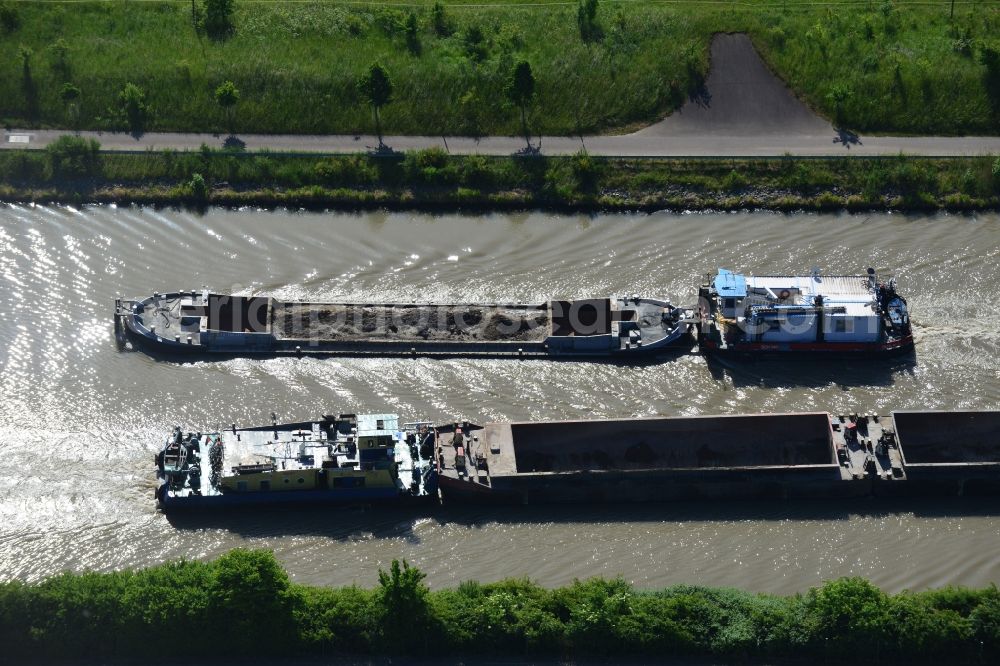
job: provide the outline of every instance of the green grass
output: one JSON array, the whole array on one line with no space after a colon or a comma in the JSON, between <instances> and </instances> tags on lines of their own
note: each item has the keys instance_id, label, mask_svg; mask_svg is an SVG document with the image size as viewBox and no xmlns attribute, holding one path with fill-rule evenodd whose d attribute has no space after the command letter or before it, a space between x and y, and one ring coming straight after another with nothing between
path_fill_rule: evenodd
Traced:
<instances>
[{"instance_id":1,"label":"green grass","mask_svg":"<svg viewBox=\"0 0 1000 666\"><path fill-rule=\"evenodd\" d=\"M0 117L7 125L66 126L107 129L123 126L114 111L119 90L130 80L144 88L153 111L148 130L222 130L226 120L211 94L222 81L232 79L243 94L236 111L236 128L243 132L352 133L372 131L371 113L359 100L354 80L375 59L387 66L396 84L396 100L383 111L386 132L421 134L518 134L520 124L503 91L512 65L522 57L533 64L539 92L530 114L531 131L558 134L612 130L651 122L679 106L707 70L709 37L716 31L748 31L768 61L811 104L832 118L838 112L830 91L845 91L840 116L852 129L921 133L998 133L1000 91L988 87L982 55L1000 44L1000 8L994 3L959 4L954 22L948 21L948 7L884 2L821 6L761 0L740 4L716 2L682 4L602 3L597 11L602 38L584 43L577 25L576 6L536 6L508 1L495 6L463 7L446 1L450 35L434 33L429 0L414 1L419 22L419 54L409 48L403 30L408 7L348 5L331 2L264 4L236 1L235 36L220 43L195 34L189 2L37 4L1 2L8 12L0 11ZM58 95L66 81L82 89L78 118L71 117ZM465 40L471 27L479 27L485 38L478 56ZM26 87L20 45L30 48L30 82Z\"/></svg>"},{"instance_id":2,"label":"green grass","mask_svg":"<svg viewBox=\"0 0 1000 666\"><path fill-rule=\"evenodd\" d=\"M0 636L7 658L34 662L40 659L136 660L141 662L191 660L309 656L314 659L363 655L393 655L472 660L538 656L550 659L673 659L691 656L730 660L836 659L840 663L995 663L1000 657L1000 594L995 586L979 589L952 588L888 595L861 578L836 579L796 597L756 594L735 589L680 585L657 590L638 590L622 579L592 579L550 590L524 579L484 584L469 581L455 588L429 591L419 570L394 561L388 571L379 571L376 588L321 588L294 584L270 552L235 550L212 562L175 562L135 572L62 574L36 584L0 583Z\"/></svg>"},{"instance_id":3,"label":"green grass","mask_svg":"<svg viewBox=\"0 0 1000 666\"><path fill-rule=\"evenodd\" d=\"M1000 157L949 159L898 156L881 158L655 159L596 158L582 153L566 157L514 157L450 156L439 148L388 156L364 155L279 155L202 149L194 152L101 153L96 142L66 135L44 151L0 150L0 199L26 201L119 202L328 207L531 208L566 210L739 209L751 208L800 209L979 209L1000 207Z\"/></svg>"}]
</instances>

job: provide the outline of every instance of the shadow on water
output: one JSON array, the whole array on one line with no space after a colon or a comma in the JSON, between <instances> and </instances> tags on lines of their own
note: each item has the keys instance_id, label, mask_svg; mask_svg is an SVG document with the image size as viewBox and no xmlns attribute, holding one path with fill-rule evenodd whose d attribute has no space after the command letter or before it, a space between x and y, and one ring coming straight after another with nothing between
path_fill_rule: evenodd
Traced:
<instances>
[{"instance_id":1,"label":"shadow on water","mask_svg":"<svg viewBox=\"0 0 1000 666\"><path fill-rule=\"evenodd\" d=\"M418 522L434 515L438 507L375 507L353 506L338 507L302 506L220 511L210 511L202 513L172 513L165 516L167 521L173 528L181 530L223 529L243 537L261 538L285 536L306 536L319 537L346 543L374 539L402 539L414 543L420 542L413 529Z\"/></svg>"},{"instance_id":2,"label":"shadow on water","mask_svg":"<svg viewBox=\"0 0 1000 666\"><path fill-rule=\"evenodd\" d=\"M862 359L849 358L796 360L777 358L754 360L723 359L713 356L706 357L708 370L716 381L729 380L735 387L788 388L813 388L837 384L845 390L850 387L891 387L899 374L913 372L917 365L916 354L912 351L886 358L873 357Z\"/></svg>"},{"instance_id":3,"label":"shadow on water","mask_svg":"<svg viewBox=\"0 0 1000 666\"><path fill-rule=\"evenodd\" d=\"M955 498L933 499L863 497L831 500L793 500L715 501L631 504L508 506L489 506L361 507L328 508L308 507L196 514L170 514L166 518L171 526L180 530L223 529L246 538L286 536L310 536L345 542L379 539L402 539L418 544L420 539L415 530L420 521L430 520L439 526L454 525L472 529L486 527L492 524L523 525L593 523L682 523L766 521L845 521L857 518L880 518L912 514L920 518L985 517L1000 516L1000 498Z\"/></svg>"}]
</instances>

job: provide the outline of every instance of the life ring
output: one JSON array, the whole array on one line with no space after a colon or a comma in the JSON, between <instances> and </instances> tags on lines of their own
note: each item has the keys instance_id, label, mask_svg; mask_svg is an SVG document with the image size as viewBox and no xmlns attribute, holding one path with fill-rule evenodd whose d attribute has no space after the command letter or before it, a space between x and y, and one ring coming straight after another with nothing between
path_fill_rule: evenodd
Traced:
<instances>
[{"instance_id":1,"label":"life ring","mask_svg":"<svg viewBox=\"0 0 1000 666\"><path fill-rule=\"evenodd\" d=\"M782 300L786 300L790 297L791 293L788 289L784 289L779 292L779 299Z\"/></svg>"}]
</instances>

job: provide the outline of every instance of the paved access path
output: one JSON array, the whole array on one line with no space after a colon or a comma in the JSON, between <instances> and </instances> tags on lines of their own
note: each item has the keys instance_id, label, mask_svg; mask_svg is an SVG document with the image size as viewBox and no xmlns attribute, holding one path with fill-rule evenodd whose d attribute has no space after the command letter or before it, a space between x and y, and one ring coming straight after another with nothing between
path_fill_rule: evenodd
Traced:
<instances>
[{"instance_id":1,"label":"paved access path","mask_svg":"<svg viewBox=\"0 0 1000 666\"><path fill-rule=\"evenodd\" d=\"M829 121L816 115L792 93L763 63L746 34L716 35L711 47L712 65L703 90L672 115L662 121L632 134L612 136L558 137L533 137L532 148L546 155L574 154L584 148L592 155L620 157L762 157L789 155L805 157L908 154L930 156L971 156L1000 153L1000 136L980 137L929 137L861 136L836 130ZM125 133L81 132L81 136L96 138L104 150L123 151L174 150L198 150L202 144L221 149L227 140L252 151L266 149L273 152L354 153L374 150L379 145L375 136L327 135L265 135L241 134L234 138L216 134L178 133L147 133L137 138ZM527 148L523 137L493 137L385 136L384 143L396 152L437 146L455 154L511 155ZM67 132L55 130L5 131L0 148L41 148Z\"/></svg>"},{"instance_id":2,"label":"paved access path","mask_svg":"<svg viewBox=\"0 0 1000 666\"><path fill-rule=\"evenodd\" d=\"M687 136L662 136L635 134L616 136L574 137L534 137L531 142L544 155L573 154L585 147L590 154L602 156L667 157L712 157L823 156L907 154L933 156L972 156L986 154L1000 154L1000 137L912 137L864 136L843 142L838 134L832 130L828 133L806 134L728 135L719 133ZM373 150L378 144L374 136L241 135L237 136L247 150L268 150L274 152L350 153ZM175 150L198 150L202 144L217 148L223 147L226 137L220 135L185 133L147 133L137 139L125 133L81 132L81 136L97 138L103 150L116 151ZM416 136L385 136L385 144L395 150L400 151L438 146L454 154L510 155L526 148L525 139L514 137L489 137L483 138ZM42 148L66 132L53 130L6 131L0 148Z\"/></svg>"}]
</instances>

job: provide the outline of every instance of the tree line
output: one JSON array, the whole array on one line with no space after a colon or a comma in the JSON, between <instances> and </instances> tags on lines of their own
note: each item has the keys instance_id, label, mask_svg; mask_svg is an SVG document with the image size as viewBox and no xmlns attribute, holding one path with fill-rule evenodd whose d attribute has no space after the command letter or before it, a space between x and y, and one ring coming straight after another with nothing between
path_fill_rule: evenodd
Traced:
<instances>
[{"instance_id":1,"label":"tree line","mask_svg":"<svg viewBox=\"0 0 1000 666\"><path fill-rule=\"evenodd\" d=\"M757 594L731 589L680 585L658 590L638 590L622 579L592 579L549 590L523 578L490 583L465 582L455 588L430 591L421 571L402 560L379 572L375 589L311 587L293 584L271 552L236 549L212 562L175 562L135 572L61 574L36 584L0 583L0 642L8 659L110 659L200 661L210 658L372 655L516 657L537 655L553 658L667 658L690 655L730 659L849 659L853 662L899 661L995 664L1000 657L1000 591L994 586L981 589L951 588L888 595L860 577L831 581L802 595L787 596Z\"/></svg>"}]
</instances>

